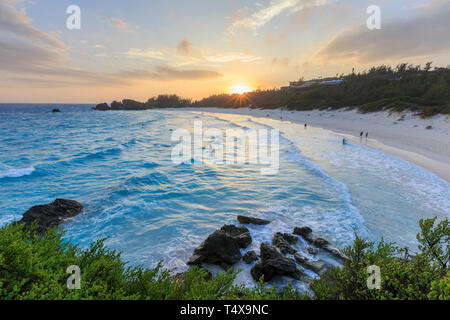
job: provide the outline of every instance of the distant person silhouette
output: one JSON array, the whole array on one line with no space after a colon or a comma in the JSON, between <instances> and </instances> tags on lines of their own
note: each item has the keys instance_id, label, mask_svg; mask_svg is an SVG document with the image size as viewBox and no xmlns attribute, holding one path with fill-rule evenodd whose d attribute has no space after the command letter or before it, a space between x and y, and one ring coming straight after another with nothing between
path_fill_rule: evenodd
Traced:
<instances>
[{"instance_id":1,"label":"distant person silhouette","mask_svg":"<svg viewBox=\"0 0 450 320\"><path fill-rule=\"evenodd\" d=\"M307 128L307 124L305 122L304 128L306 129Z\"/></svg>"},{"instance_id":2,"label":"distant person silhouette","mask_svg":"<svg viewBox=\"0 0 450 320\"><path fill-rule=\"evenodd\" d=\"M363 131L361 131L360 134L360 138L364 137L363 136Z\"/></svg>"},{"instance_id":3,"label":"distant person silhouette","mask_svg":"<svg viewBox=\"0 0 450 320\"><path fill-rule=\"evenodd\" d=\"M368 132L366 132L366 140L368 137Z\"/></svg>"},{"instance_id":4,"label":"distant person silhouette","mask_svg":"<svg viewBox=\"0 0 450 320\"><path fill-rule=\"evenodd\" d=\"M348 138L343 138L342 142L344 146L345 145L346 145L348 140L346 139Z\"/></svg>"}]
</instances>

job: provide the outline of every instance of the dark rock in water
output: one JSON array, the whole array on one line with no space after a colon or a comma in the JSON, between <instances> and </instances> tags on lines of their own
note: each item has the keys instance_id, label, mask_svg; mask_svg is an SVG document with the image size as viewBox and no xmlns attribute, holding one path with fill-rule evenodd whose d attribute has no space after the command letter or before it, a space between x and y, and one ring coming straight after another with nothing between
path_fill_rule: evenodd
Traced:
<instances>
[{"instance_id":1,"label":"dark rock in water","mask_svg":"<svg viewBox=\"0 0 450 320\"><path fill-rule=\"evenodd\" d=\"M304 276L302 271L298 269L294 260L285 257L273 246L269 245L262 242L260 250L262 259L256 263L254 267L251 270L252 276L256 282L264 275L264 281L268 281L272 279L275 275L282 275L286 276L291 277L298 280L302 280Z\"/></svg>"},{"instance_id":2,"label":"dark rock in water","mask_svg":"<svg viewBox=\"0 0 450 320\"><path fill-rule=\"evenodd\" d=\"M114 100L111 104L111 110L119 110L123 109L123 104L119 102L115 101Z\"/></svg>"},{"instance_id":3,"label":"dark rock in water","mask_svg":"<svg viewBox=\"0 0 450 320\"><path fill-rule=\"evenodd\" d=\"M123 101L122 99L123 110L142 110L146 109L146 105L144 103L129 99L124 99Z\"/></svg>"},{"instance_id":4,"label":"dark rock in water","mask_svg":"<svg viewBox=\"0 0 450 320\"><path fill-rule=\"evenodd\" d=\"M296 244L298 242L298 238L295 236L291 234L287 233L283 233L282 235L284 239L285 240L290 244Z\"/></svg>"},{"instance_id":5,"label":"dark rock in water","mask_svg":"<svg viewBox=\"0 0 450 320\"><path fill-rule=\"evenodd\" d=\"M278 247L283 254L288 254L286 253L293 254L297 252L297 251L289 245L289 244L284 238L282 233L279 232L275 234L273 239L272 241L275 246Z\"/></svg>"},{"instance_id":6,"label":"dark rock in water","mask_svg":"<svg viewBox=\"0 0 450 320\"><path fill-rule=\"evenodd\" d=\"M207 263L219 265L226 270L239 261L242 256L239 248L246 248L251 242L251 238L248 229L244 227L238 227L231 225L224 225L221 229L217 230L208 236L195 250L188 262L189 265L199 265L202 263Z\"/></svg>"},{"instance_id":7,"label":"dark rock in water","mask_svg":"<svg viewBox=\"0 0 450 320\"><path fill-rule=\"evenodd\" d=\"M315 246L321 248L328 244L328 241L322 238L317 238L312 241L312 242Z\"/></svg>"},{"instance_id":8,"label":"dark rock in water","mask_svg":"<svg viewBox=\"0 0 450 320\"><path fill-rule=\"evenodd\" d=\"M237 218L240 223L245 224L265 225L269 224L271 222L269 221L257 218L245 216L239 215Z\"/></svg>"},{"instance_id":9,"label":"dark rock in water","mask_svg":"<svg viewBox=\"0 0 450 320\"><path fill-rule=\"evenodd\" d=\"M312 247L308 247L307 249L308 253L312 254L313 255L317 254L318 252L318 250Z\"/></svg>"},{"instance_id":10,"label":"dark rock in water","mask_svg":"<svg viewBox=\"0 0 450 320\"><path fill-rule=\"evenodd\" d=\"M275 259L279 257L283 257L280 253L275 246L270 245L266 243L261 243L260 248L260 255L262 259L262 260Z\"/></svg>"},{"instance_id":11,"label":"dark rock in water","mask_svg":"<svg viewBox=\"0 0 450 320\"><path fill-rule=\"evenodd\" d=\"M106 111L111 110L111 109L108 105L107 103L103 103L96 105L93 109L93 110Z\"/></svg>"},{"instance_id":12,"label":"dark rock in water","mask_svg":"<svg viewBox=\"0 0 450 320\"><path fill-rule=\"evenodd\" d=\"M52 113L60 113L61 112L60 109L55 108L55 109L52 110Z\"/></svg>"},{"instance_id":13,"label":"dark rock in water","mask_svg":"<svg viewBox=\"0 0 450 320\"><path fill-rule=\"evenodd\" d=\"M338 249L328 244L324 246L323 245L322 249L333 255L335 257L343 261L345 261L349 260L349 258L338 250Z\"/></svg>"},{"instance_id":14,"label":"dark rock in water","mask_svg":"<svg viewBox=\"0 0 450 320\"><path fill-rule=\"evenodd\" d=\"M294 234L304 237L310 237L308 236L312 233L312 229L308 227L295 227L293 233Z\"/></svg>"},{"instance_id":15,"label":"dark rock in water","mask_svg":"<svg viewBox=\"0 0 450 320\"><path fill-rule=\"evenodd\" d=\"M41 234L45 232L49 228L54 227L60 224L66 218L75 216L81 212L83 208L81 204L73 200L57 199L50 204L40 205L34 206L24 213L23 218L18 222L26 224L25 225L26 230L31 226L33 222L37 222L37 232Z\"/></svg>"},{"instance_id":16,"label":"dark rock in water","mask_svg":"<svg viewBox=\"0 0 450 320\"><path fill-rule=\"evenodd\" d=\"M224 231L226 233L236 241L240 248L245 248L249 246L251 244L252 240L249 231L246 227L239 227L232 225L224 225L220 230Z\"/></svg>"},{"instance_id":17,"label":"dark rock in water","mask_svg":"<svg viewBox=\"0 0 450 320\"><path fill-rule=\"evenodd\" d=\"M255 251L249 251L242 257L243 261L247 264L251 264L253 262L258 260L258 257Z\"/></svg>"},{"instance_id":18,"label":"dark rock in water","mask_svg":"<svg viewBox=\"0 0 450 320\"><path fill-rule=\"evenodd\" d=\"M311 232L312 234L312 229L308 227L302 227L301 228L295 227L293 233L300 236L310 243L320 248L328 244L328 243L329 242L322 238L316 238L312 237Z\"/></svg>"},{"instance_id":19,"label":"dark rock in water","mask_svg":"<svg viewBox=\"0 0 450 320\"><path fill-rule=\"evenodd\" d=\"M304 267L313 271L318 274L322 273L326 266L324 262L318 261L309 260L309 259L297 253L293 255L295 256L294 257L298 263Z\"/></svg>"}]
</instances>

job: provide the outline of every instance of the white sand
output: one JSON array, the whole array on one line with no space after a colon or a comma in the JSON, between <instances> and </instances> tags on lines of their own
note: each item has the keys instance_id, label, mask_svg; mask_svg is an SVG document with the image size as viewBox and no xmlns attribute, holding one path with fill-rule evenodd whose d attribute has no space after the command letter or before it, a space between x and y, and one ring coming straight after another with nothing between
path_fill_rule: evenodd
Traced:
<instances>
[{"instance_id":1,"label":"white sand","mask_svg":"<svg viewBox=\"0 0 450 320\"><path fill-rule=\"evenodd\" d=\"M450 183L450 117L442 115L424 119L407 112L390 114L385 112L362 114L354 110L346 111L342 110L334 111L311 111L263 110L244 108L239 109L199 108L188 110L208 112L250 115L256 117L268 117L279 120L294 122L331 130L349 137L351 143L360 143L393 155L420 166ZM359 139L359 133L364 130L364 139ZM369 136L366 142L365 134L368 130ZM429 130L425 129L429 124L433 127ZM399 120L403 115L403 120Z\"/></svg>"}]
</instances>

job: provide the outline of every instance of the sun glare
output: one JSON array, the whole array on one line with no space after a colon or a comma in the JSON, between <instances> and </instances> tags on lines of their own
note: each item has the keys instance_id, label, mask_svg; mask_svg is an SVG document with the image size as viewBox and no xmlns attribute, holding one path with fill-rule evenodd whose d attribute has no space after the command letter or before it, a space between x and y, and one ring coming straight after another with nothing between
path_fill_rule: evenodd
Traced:
<instances>
[{"instance_id":1,"label":"sun glare","mask_svg":"<svg viewBox=\"0 0 450 320\"><path fill-rule=\"evenodd\" d=\"M252 91L250 90L252 89L248 86L244 84L236 84L231 87L231 92L234 94L241 94Z\"/></svg>"}]
</instances>

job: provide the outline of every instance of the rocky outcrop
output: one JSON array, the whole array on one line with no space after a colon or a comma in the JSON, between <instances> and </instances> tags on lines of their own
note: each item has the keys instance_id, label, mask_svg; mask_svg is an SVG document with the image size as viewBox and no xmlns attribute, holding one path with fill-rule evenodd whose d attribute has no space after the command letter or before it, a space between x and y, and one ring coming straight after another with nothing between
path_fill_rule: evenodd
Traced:
<instances>
[{"instance_id":1,"label":"rocky outcrop","mask_svg":"<svg viewBox=\"0 0 450 320\"><path fill-rule=\"evenodd\" d=\"M295 260L301 265L307 269L309 269L313 271L318 274L322 273L325 270L326 264L320 261L309 260L309 259L305 257L298 253L297 252L294 256Z\"/></svg>"},{"instance_id":2,"label":"rocky outcrop","mask_svg":"<svg viewBox=\"0 0 450 320\"><path fill-rule=\"evenodd\" d=\"M319 238L315 238L311 235L312 233L312 229L308 227L303 227L299 228L297 227L295 228L294 229L293 234L299 235L303 238L308 242L312 244L318 248L322 249L337 258L343 261L348 260L348 257L347 257L343 254L336 248L330 245L330 243L326 240L322 238L318 237ZM314 249L312 248L308 248L308 252L312 252Z\"/></svg>"},{"instance_id":3,"label":"rocky outcrop","mask_svg":"<svg viewBox=\"0 0 450 320\"><path fill-rule=\"evenodd\" d=\"M105 111L112 110L144 110L152 108L148 104L140 102L130 99L125 99L120 102L114 101L111 103L111 107L106 103L102 103L97 105L94 109L95 110Z\"/></svg>"},{"instance_id":4,"label":"rocky outcrop","mask_svg":"<svg viewBox=\"0 0 450 320\"><path fill-rule=\"evenodd\" d=\"M52 113L59 113L62 111L60 109L56 108L54 109L52 109Z\"/></svg>"},{"instance_id":5,"label":"rocky outcrop","mask_svg":"<svg viewBox=\"0 0 450 320\"><path fill-rule=\"evenodd\" d=\"M101 111L106 111L111 110L111 109L107 103L100 103L102 104L98 104L93 108L91 109Z\"/></svg>"},{"instance_id":6,"label":"rocky outcrop","mask_svg":"<svg viewBox=\"0 0 450 320\"><path fill-rule=\"evenodd\" d=\"M278 232L274 235L272 242L276 247L278 247L283 254L293 254L297 252L298 251L291 247L288 241L286 241L282 233Z\"/></svg>"},{"instance_id":7,"label":"rocky outcrop","mask_svg":"<svg viewBox=\"0 0 450 320\"><path fill-rule=\"evenodd\" d=\"M239 248L246 248L251 242L251 238L248 229L244 227L238 227L231 225L224 225L221 229L217 230L207 237L195 250L188 262L189 265L199 265L203 263L207 263L219 265L226 270L239 261L242 256Z\"/></svg>"},{"instance_id":8,"label":"rocky outcrop","mask_svg":"<svg viewBox=\"0 0 450 320\"><path fill-rule=\"evenodd\" d=\"M142 110L147 109L146 104L144 103L129 99L124 99L123 101L122 99L123 110Z\"/></svg>"},{"instance_id":9,"label":"rocky outcrop","mask_svg":"<svg viewBox=\"0 0 450 320\"><path fill-rule=\"evenodd\" d=\"M220 230L224 231L224 232L232 238L238 244L240 248L246 248L251 244L252 240L249 231L246 227L239 227L232 225L224 225Z\"/></svg>"},{"instance_id":10,"label":"rocky outcrop","mask_svg":"<svg viewBox=\"0 0 450 320\"><path fill-rule=\"evenodd\" d=\"M297 243L299 238L294 235L287 233L282 233L282 236L284 240L288 242L288 243L292 245Z\"/></svg>"},{"instance_id":11,"label":"rocky outcrop","mask_svg":"<svg viewBox=\"0 0 450 320\"><path fill-rule=\"evenodd\" d=\"M293 233L293 234L298 235L302 237L306 240L308 236L309 239L311 232L312 234L312 229L308 227L295 227Z\"/></svg>"},{"instance_id":12,"label":"rocky outcrop","mask_svg":"<svg viewBox=\"0 0 450 320\"><path fill-rule=\"evenodd\" d=\"M302 280L304 277L303 273L296 265L295 261L292 259L284 257L277 249L276 247L265 243L262 243L260 247L260 252L261 260L257 262L251 270L251 274L254 280L257 281L262 277L264 277L264 281L268 281L272 279L275 275L281 275L291 277L297 280Z\"/></svg>"},{"instance_id":13,"label":"rocky outcrop","mask_svg":"<svg viewBox=\"0 0 450 320\"><path fill-rule=\"evenodd\" d=\"M37 232L41 234L45 232L49 228L57 226L67 218L75 216L81 212L83 208L81 204L76 201L72 200L61 199L57 199L50 204L40 205L34 206L24 213L23 218L18 222L24 224L26 229L29 229L35 221L37 225Z\"/></svg>"},{"instance_id":14,"label":"rocky outcrop","mask_svg":"<svg viewBox=\"0 0 450 320\"><path fill-rule=\"evenodd\" d=\"M253 262L258 260L258 257L255 251L249 251L242 257L243 261L247 264L251 264Z\"/></svg>"},{"instance_id":15,"label":"rocky outcrop","mask_svg":"<svg viewBox=\"0 0 450 320\"><path fill-rule=\"evenodd\" d=\"M123 104L121 102L113 101L111 104L111 110L122 110L123 108Z\"/></svg>"},{"instance_id":16,"label":"rocky outcrop","mask_svg":"<svg viewBox=\"0 0 450 320\"><path fill-rule=\"evenodd\" d=\"M238 215L237 219L240 223L245 224L265 225L269 224L270 222L270 221L257 218L240 215Z\"/></svg>"}]
</instances>

